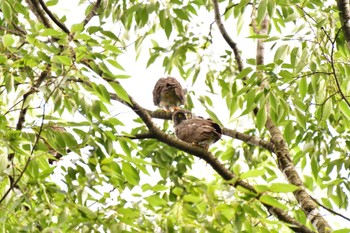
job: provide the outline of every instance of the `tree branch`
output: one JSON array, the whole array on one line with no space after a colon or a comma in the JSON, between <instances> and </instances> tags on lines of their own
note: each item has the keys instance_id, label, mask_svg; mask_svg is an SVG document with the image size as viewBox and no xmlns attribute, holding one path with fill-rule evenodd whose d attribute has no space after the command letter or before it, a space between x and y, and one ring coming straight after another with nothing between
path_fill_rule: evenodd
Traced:
<instances>
[{"instance_id":1,"label":"tree branch","mask_svg":"<svg viewBox=\"0 0 350 233\"><path fill-rule=\"evenodd\" d=\"M350 221L350 218L347 217L335 211L334 210L327 207L323 205L318 201L314 198L312 197L311 197L315 203L325 209L331 213L340 217L348 221Z\"/></svg>"},{"instance_id":2,"label":"tree branch","mask_svg":"<svg viewBox=\"0 0 350 233\"><path fill-rule=\"evenodd\" d=\"M293 193L298 202L301 206L302 209L310 221L316 228L321 233L333 231L328 223L319 212L318 207L307 192L303 186L303 183L292 162L290 158L289 150L287 145L284 140L283 135L279 128L275 125L270 116L270 106L268 101L266 101L266 105L267 119L265 125L271 136L271 142L274 144L275 152L280 170L284 173L289 183L295 185L300 188ZM260 29L258 30L255 15L255 9L253 6L252 19L252 24L254 28L255 33L262 35L267 35L269 24L269 20L267 15L261 23ZM264 53L265 49L264 42L260 39L258 39L257 46L257 53L256 57L257 63L257 67L264 65ZM262 82L263 87L268 84L267 81ZM261 75L265 75L262 72Z\"/></svg>"},{"instance_id":3,"label":"tree branch","mask_svg":"<svg viewBox=\"0 0 350 233\"><path fill-rule=\"evenodd\" d=\"M96 14L97 9L99 8L101 4L101 0L97 0L94 5L94 6L87 16L85 18L82 23L83 23L84 26L88 24L89 22Z\"/></svg>"},{"instance_id":4,"label":"tree branch","mask_svg":"<svg viewBox=\"0 0 350 233\"><path fill-rule=\"evenodd\" d=\"M253 186L237 177L224 166L219 160L208 151L203 148L195 146L191 144L182 141L171 136L166 134L162 131L155 125L154 125L151 117L146 109L144 109L139 105L129 96L129 98L132 104L131 107L136 114L141 118L146 125L150 132L158 140L164 143L188 153L200 158L204 160L211 165L214 170L224 179L228 181L236 180L231 184L234 187L240 186L248 190L254 194L256 194L255 199L259 201L260 194L256 192ZM289 227L296 232L313 232L308 228L300 223L290 216L283 210L269 205L261 202L265 206L269 212L273 214L279 219L287 223L291 224L293 225Z\"/></svg>"},{"instance_id":5,"label":"tree branch","mask_svg":"<svg viewBox=\"0 0 350 233\"><path fill-rule=\"evenodd\" d=\"M30 90L26 92L23 96L22 103L22 107L19 114L18 120L16 126L16 130L21 131L23 127L23 125L25 121L25 117L29 106L25 106L27 98L32 94L36 92L37 89L42 83L48 75L50 68L50 67L48 64L45 70L41 73L39 77L34 84L30 89ZM11 161L13 159L14 155L14 153L10 153L7 158Z\"/></svg>"},{"instance_id":6,"label":"tree branch","mask_svg":"<svg viewBox=\"0 0 350 233\"><path fill-rule=\"evenodd\" d=\"M43 11L40 6L40 2L39 4L38 0L26 0L26 2L31 11L35 14L39 21L45 25L45 27L50 28L52 28L52 26L49 20L45 15Z\"/></svg>"},{"instance_id":7,"label":"tree branch","mask_svg":"<svg viewBox=\"0 0 350 233\"><path fill-rule=\"evenodd\" d=\"M238 70L241 71L243 70L243 64L241 56L236 43L234 42L228 34L222 22L219 8L219 4L217 0L212 0L214 8L215 17L215 21L220 31L220 32L225 40L231 48L233 51L235 55L235 59L237 63L238 67Z\"/></svg>"},{"instance_id":8,"label":"tree branch","mask_svg":"<svg viewBox=\"0 0 350 233\"><path fill-rule=\"evenodd\" d=\"M42 8L55 24L60 28L66 33L69 35L70 33L69 29L65 26L65 24L58 20L47 7L45 3L44 4L43 0L38 0Z\"/></svg>"},{"instance_id":9,"label":"tree branch","mask_svg":"<svg viewBox=\"0 0 350 233\"><path fill-rule=\"evenodd\" d=\"M342 29L344 33L345 39L347 42L348 47L350 50L350 5L349 0L337 0L337 3L339 11L340 20L342 25Z\"/></svg>"},{"instance_id":10,"label":"tree branch","mask_svg":"<svg viewBox=\"0 0 350 233\"><path fill-rule=\"evenodd\" d=\"M142 120L145 124L149 131L150 135L159 141L178 149L193 155L204 160L225 180L234 182L231 185L235 187L240 186L248 190L254 194L256 194L255 199L259 201L260 194L256 192L253 186L237 177L231 172L212 154L208 151L201 147L196 146L182 141L174 137L167 134L162 131L153 123L151 115L149 113L150 111L143 108L130 96L129 97L130 103L126 102L115 94L111 93L111 98L131 108ZM271 206L265 203L261 202L267 209L271 213L279 219L291 225L288 226L294 231L297 232L306 232L310 233L314 232L308 228L300 223L292 217L287 214L284 210ZM103 79L108 82L120 82L113 80L107 80L103 78L103 71L99 70L95 70L91 69L95 72ZM78 80L76 81L91 87L89 83L82 80ZM92 68L87 61L82 61L83 64L90 68Z\"/></svg>"}]
</instances>

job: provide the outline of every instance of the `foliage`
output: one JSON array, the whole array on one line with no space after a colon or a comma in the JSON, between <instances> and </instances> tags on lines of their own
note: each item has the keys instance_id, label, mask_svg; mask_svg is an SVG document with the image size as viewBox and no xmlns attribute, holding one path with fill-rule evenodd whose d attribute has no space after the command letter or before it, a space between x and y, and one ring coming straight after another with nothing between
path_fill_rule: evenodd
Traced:
<instances>
[{"instance_id":1,"label":"foliage","mask_svg":"<svg viewBox=\"0 0 350 233\"><path fill-rule=\"evenodd\" d=\"M6 232L195 232L292 232L294 227L266 210L267 205L284 210L301 224L316 231L294 194L303 186L325 208L319 208L333 228L345 233L345 218L328 211L349 212L350 141L349 66L348 59L350 55L342 30L337 5L317 0L303 1L250 0L238 1L220 1L221 19L242 54L244 67L240 69L238 56L223 39L214 19L213 1L139 1L75 1L74 13L64 14L62 1L20 0L1 0L0 5L0 160L0 190L1 196L0 226ZM133 100L146 109L151 101L152 86L163 72L176 77L188 87L186 108L207 116L218 122L226 129L237 130L243 137L226 133L210 150L228 171L234 173L236 178L232 180L224 179L202 160L154 136L140 138L150 132L149 124L135 110ZM300 187L287 180L273 149L251 143L252 137L267 143L273 140L273 134L268 126L269 119L281 131L293 163L303 182ZM168 118L160 120L154 117L153 122L167 134L173 136L172 125ZM257 41L263 42L266 48L265 63L257 62L255 45ZM250 28L252 21L260 28L267 15L270 21L268 33L260 34ZM243 180L254 187L255 192L238 185L237 180Z\"/></svg>"}]
</instances>

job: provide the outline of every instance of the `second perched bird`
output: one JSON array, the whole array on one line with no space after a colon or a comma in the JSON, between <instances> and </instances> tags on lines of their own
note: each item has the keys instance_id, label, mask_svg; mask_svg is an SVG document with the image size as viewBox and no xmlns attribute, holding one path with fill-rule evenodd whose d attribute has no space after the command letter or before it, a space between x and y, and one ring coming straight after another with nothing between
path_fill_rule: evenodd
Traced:
<instances>
[{"instance_id":1,"label":"second perched bird","mask_svg":"<svg viewBox=\"0 0 350 233\"><path fill-rule=\"evenodd\" d=\"M174 113L172 117L174 124L176 137L185 142L192 143L205 148L206 150L212 144L219 140L221 137L222 132L221 131L221 127L216 123L209 119L197 118L192 118L191 112L187 110L179 110Z\"/></svg>"},{"instance_id":2,"label":"second perched bird","mask_svg":"<svg viewBox=\"0 0 350 233\"><path fill-rule=\"evenodd\" d=\"M184 104L185 102L185 92L181 85L175 78L171 77L166 77L168 78L160 78L155 85L155 86L153 90L153 101L155 105L165 109L167 110L174 111L179 109L179 106Z\"/></svg>"}]
</instances>

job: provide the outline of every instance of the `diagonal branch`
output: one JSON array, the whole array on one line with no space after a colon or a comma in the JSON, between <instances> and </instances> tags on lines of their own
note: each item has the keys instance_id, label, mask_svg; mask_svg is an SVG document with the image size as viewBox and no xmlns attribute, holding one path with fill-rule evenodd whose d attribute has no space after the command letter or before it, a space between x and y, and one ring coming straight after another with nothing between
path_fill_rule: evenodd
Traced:
<instances>
[{"instance_id":1,"label":"diagonal branch","mask_svg":"<svg viewBox=\"0 0 350 233\"><path fill-rule=\"evenodd\" d=\"M132 109L143 121L146 125L152 135L158 140L171 146L193 155L200 158L204 160L224 179L228 181L233 181L232 186L238 188L236 187L240 186L249 191L253 194L255 194L255 199L259 201L261 195L257 193L253 186L237 177L231 172L212 154L208 151L200 147L194 146L191 144L184 142L169 135L160 130L153 122L151 117L146 109L144 109L139 105L129 96L129 98L132 104L129 105ZM313 232L308 228L300 223L292 217L287 214L284 210L274 207L265 203L261 202L267 209L271 213L275 216L282 221L291 224L289 227L296 232Z\"/></svg>"},{"instance_id":2,"label":"diagonal branch","mask_svg":"<svg viewBox=\"0 0 350 233\"><path fill-rule=\"evenodd\" d=\"M45 15L44 11L41 9L40 4L38 1L39 0L26 0L26 2L31 11L33 12L39 21L45 25L45 27L50 28L52 28L52 26L49 20Z\"/></svg>"},{"instance_id":3,"label":"diagonal branch","mask_svg":"<svg viewBox=\"0 0 350 233\"><path fill-rule=\"evenodd\" d=\"M280 220L289 224L290 229L296 232L305 232L309 233L314 232L302 224L292 217L288 215L285 211L281 209L262 202L259 199L261 195L255 189L255 188L248 183L242 180L229 170L211 153L203 148L184 142L174 137L167 134L161 130L154 124L151 116L149 113L149 111L140 106L131 96L128 96L130 102L125 101L115 94L110 97L127 106L133 110L141 119L145 124L149 131L149 135L150 135L159 141L178 149L193 155L204 160L225 180L230 181L233 187L237 187L239 186L251 192L256 200L266 207L266 209ZM82 80L77 80L85 85L91 86L89 83ZM96 73L100 73L101 71L97 69ZM103 79L108 82L109 80ZM101 78L103 75L103 71L102 73ZM114 82L118 81L112 80Z\"/></svg>"},{"instance_id":4,"label":"diagonal branch","mask_svg":"<svg viewBox=\"0 0 350 233\"><path fill-rule=\"evenodd\" d=\"M65 26L65 24L58 20L52 13L48 8L44 2L42 1L44 0L38 0L42 8L54 23L65 32L65 33L70 34L70 33L69 29Z\"/></svg>"},{"instance_id":5,"label":"diagonal branch","mask_svg":"<svg viewBox=\"0 0 350 233\"><path fill-rule=\"evenodd\" d=\"M84 26L88 24L91 19L96 15L98 14L96 13L101 4L101 0L97 0L94 5L94 6L90 12L85 18L82 23L83 23Z\"/></svg>"}]
</instances>

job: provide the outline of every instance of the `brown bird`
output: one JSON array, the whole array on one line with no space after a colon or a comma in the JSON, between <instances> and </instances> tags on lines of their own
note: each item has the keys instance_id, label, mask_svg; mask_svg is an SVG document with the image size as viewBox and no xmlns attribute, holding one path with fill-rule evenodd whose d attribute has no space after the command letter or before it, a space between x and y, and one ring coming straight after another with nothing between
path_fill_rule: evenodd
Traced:
<instances>
[{"instance_id":1,"label":"brown bird","mask_svg":"<svg viewBox=\"0 0 350 233\"><path fill-rule=\"evenodd\" d=\"M155 105L160 107L161 108L165 108L166 110L175 111L179 109L179 106L184 104L185 102L185 92L181 85L175 78L171 77L166 77L168 78L160 78L155 85L154 89L153 90L153 101Z\"/></svg>"},{"instance_id":2,"label":"brown bird","mask_svg":"<svg viewBox=\"0 0 350 233\"><path fill-rule=\"evenodd\" d=\"M185 142L192 143L205 148L208 149L210 145L214 143L220 139L222 134L221 127L210 119L197 118L193 118L191 112L187 110L178 110L173 114L172 118L174 123L175 133L176 137Z\"/></svg>"}]
</instances>

